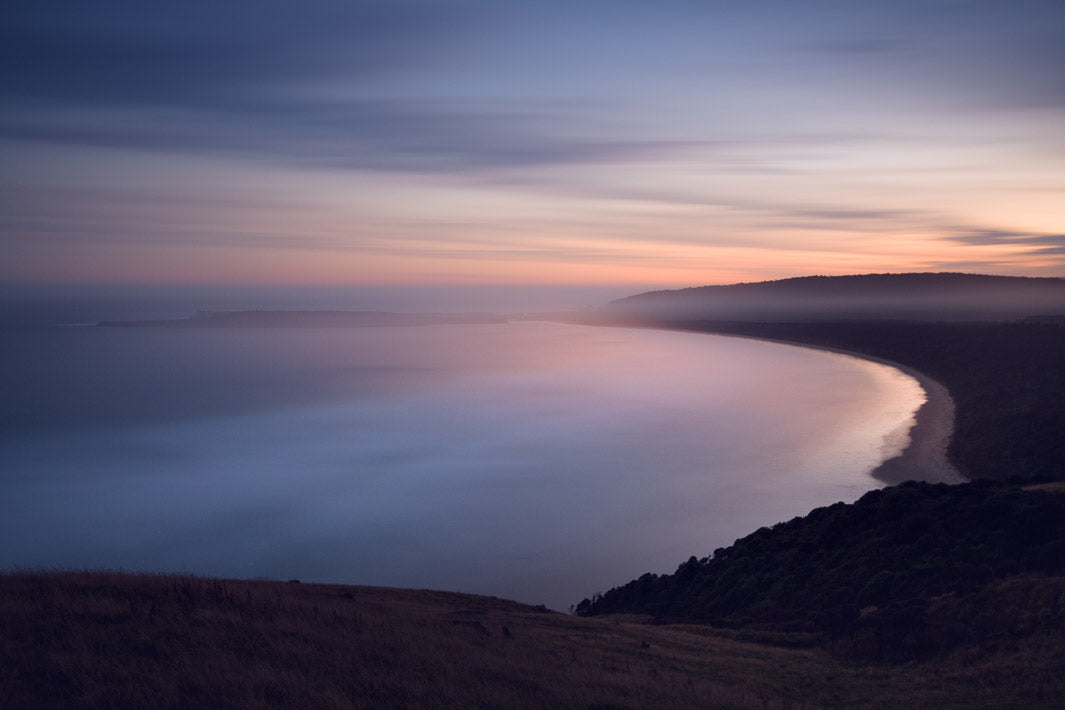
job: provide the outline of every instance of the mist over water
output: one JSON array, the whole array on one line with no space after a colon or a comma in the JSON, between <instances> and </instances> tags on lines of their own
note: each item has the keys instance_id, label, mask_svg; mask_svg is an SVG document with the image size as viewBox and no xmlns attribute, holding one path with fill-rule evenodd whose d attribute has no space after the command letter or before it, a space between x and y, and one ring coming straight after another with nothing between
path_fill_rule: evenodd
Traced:
<instances>
[{"instance_id":1,"label":"mist over water","mask_svg":"<svg viewBox=\"0 0 1065 710\"><path fill-rule=\"evenodd\" d=\"M263 310L345 310L425 313L429 312L452 313L477 312L512 313L571 311L594 307L641 290L641 285L589 286L453 285L443 286L288 287L124 286L18 286L0 283L0 326L85 325L110 320L165 319L185 318L197 310L222 311Z\"/></svg>"},{"instance_id":2,"label":"mist over water","mask_svg":"<svg viewBox=\"0 0 1065 710\"><path fill-rule=\"evenodd\" d=\"M286 330L52 328L15 330L0 346L5 407L1 430L0 567L103 567L456 590L497 595L564 609L581 598L649 571L667 572L692 554L702 556L756 529L880 486L867 472L902 448L923 394L915 380L891 368L849 357L757 341L695 334L529 323L488 325Z\"/></svg>"}]
</instances>

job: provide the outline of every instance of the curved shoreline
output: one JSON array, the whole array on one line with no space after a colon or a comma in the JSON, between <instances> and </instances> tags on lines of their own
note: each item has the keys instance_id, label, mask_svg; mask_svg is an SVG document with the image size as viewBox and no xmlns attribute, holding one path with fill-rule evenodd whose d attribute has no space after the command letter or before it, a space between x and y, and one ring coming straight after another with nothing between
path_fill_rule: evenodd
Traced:
<instances>
[{"instance_id":1,"label":"curved shoreline","mask_svg":"<svg viewBox=\"0 0 1065 710\"><path fill-rule=\"evenodd\" d=\"M954 429L955 404L952 397L944 385L921 372L903 364L856 351L789 340L742 335L720 334L726 337L744 337L834 353L889 366L914 378L925 393L925 402L914 412L914 423L908 433L910 442L900 454L884 461L868 474L889 486L909 481L955 484L969 480L950 463L947 451Z\"/></svg>"},{"instance_id":2,"label":"curved shoreline","mask_svg":"<svg viewBox=\"0 0 1065 710\"><path fill-rule=\"evenodd\" d=\"M882 462L869 472L870 476L887 485L895 485L908 481L955 484L969 481L950 461L947 452L954 430L955 404L952 396L944 385L912 367L893 361L857 351L782 338L686 328L671 328L656 324L649 327L667 330L678 330L728 337L745 338L829 352L889 366L914 378L925 393L925 402L914 412L914 422L908 433L910 442L901 453ZM633 327L632 323L623 327Z\"/></svg>"},{"instance_id":3,"label":"curved shoreline","mask_svg":"<svg viewBox=\"0 0 1065 710\"><path fill-rule=\"evenodd\" d=\"M920 372L896 363L884 361L884 363L915 378L925 392L926 400L914 414L915 423L909 431L910 443L900 454L881 463L871 474L875 478L892 485L911 480L954 484L968 481L949 461L947 451L954 429L955 406L953 399L945 386Z\"/></svg>"}]
</instances>

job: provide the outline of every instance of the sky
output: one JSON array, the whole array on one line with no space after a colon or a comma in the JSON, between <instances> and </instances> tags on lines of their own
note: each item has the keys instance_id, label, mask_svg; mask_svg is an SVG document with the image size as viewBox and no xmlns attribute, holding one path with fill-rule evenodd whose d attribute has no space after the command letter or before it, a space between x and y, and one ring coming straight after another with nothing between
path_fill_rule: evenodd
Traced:
<instances>
[{"instance_id":1,"label":"sky","mask_svg":"<svg viewBox=\"0 0 1065 710\"><path fill-rule=\"evenodd\" d=\"M6 0L0 8L0 286L12 289L244 287L566 289L603 294L825 274L931 270L1065 277L1065 4L1059 0L751 0L747 2L591 0L306 0L302 2L213 0Z\"/></svg>"}]
</instances>

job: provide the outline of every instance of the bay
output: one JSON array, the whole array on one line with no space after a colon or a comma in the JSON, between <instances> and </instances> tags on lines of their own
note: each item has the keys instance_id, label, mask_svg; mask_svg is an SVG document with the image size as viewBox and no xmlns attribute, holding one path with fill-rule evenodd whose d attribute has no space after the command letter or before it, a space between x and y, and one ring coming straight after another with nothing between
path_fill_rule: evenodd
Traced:
<instances>
[{"instance_id":1,"label":"bay","mask_svg":"<svg viewBox=\"0 0 1065 710\"><path fill-rule=\"evenodd\" d=\"M885 365L827 352L745 339L661 331L586 327L542 322L504 324L344 329L184 329L28 328L7 330L0 352L5 407L0 422L0 568L105 568L455 590L501 596L563 609L589 595L647 572L669 572L690 555L703 556L747 533L881 486L868 472L901 450L924 392L913 378Z\"/></svg>"}]
</instances>

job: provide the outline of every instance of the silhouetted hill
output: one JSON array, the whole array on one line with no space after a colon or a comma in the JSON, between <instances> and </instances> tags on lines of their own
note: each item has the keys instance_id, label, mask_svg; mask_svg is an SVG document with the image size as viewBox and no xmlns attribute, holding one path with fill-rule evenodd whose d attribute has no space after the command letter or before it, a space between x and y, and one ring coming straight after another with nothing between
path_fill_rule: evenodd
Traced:
<instances>
[{"instance_id":1,"label":"silhouetted hill","mask_svg":"<svg viewBox=\"0 0 1065 710\"><path fill-rule=\"evenodd\" d=\"M670 575L649 574L579 604L576 612L585 616L618 613L648 614L661 622L703 622L725 627L782 632L810 632L838 650L867 657L916 658L945 653L959 646L1019 642L1041 631L1065 632L1065 607L1058 603L1065 590L1065 495L1060 484L1026 487L987 482L950 486L912 483L868 493L852 505L839 503L756 532L702 559L691 558Z\"/></svg>"},{"instance_id":2,"label":"silhouetted hill","mask_svg":"<svg viewBox=\"0 0 1065 710\"><path fill-rule=\"evenodd\" d=\"M643 293L612 302L607 307L608 312L629 316L770 321L861 319L954 320L1012 320L1029 316L1065 314L1065 279L1016 277L954 273L902 273L841 276L811 276L755 283L699 287Z\"/></svg>"}]
</instances>

